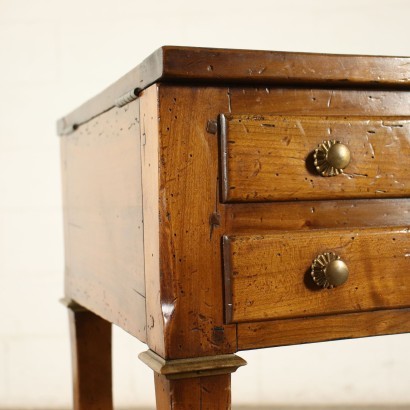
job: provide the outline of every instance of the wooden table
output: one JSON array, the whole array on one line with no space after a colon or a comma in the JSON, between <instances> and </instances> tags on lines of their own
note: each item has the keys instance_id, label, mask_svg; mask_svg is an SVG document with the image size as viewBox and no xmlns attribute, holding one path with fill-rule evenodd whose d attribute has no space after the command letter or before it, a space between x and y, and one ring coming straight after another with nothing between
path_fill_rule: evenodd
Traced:
<instances>
[{"instance_id":1,"label":"wooden table","mask_svg":"<svg viewBox=\"0 0 410 410\"><path fill-rule=\"evenodd\" d=\"M410 58L329 55L175 47L163 47L110 87L58 122L61 139L66 255L65 300L70 310L74 379L74 409L111 409L111 322L147 344L149 350L139 357L155 371L157 409L230 409L230 387L231 373L246 362L234 354L240 350L405 332L410 332L410 172Z\"/></svg>"}]
</instances>

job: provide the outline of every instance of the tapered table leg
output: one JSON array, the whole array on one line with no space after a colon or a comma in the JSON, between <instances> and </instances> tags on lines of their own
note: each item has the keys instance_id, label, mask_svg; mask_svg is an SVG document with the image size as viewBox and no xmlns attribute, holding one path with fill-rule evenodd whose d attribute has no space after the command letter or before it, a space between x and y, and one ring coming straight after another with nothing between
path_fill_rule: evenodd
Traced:
<instances>
[{"instance_id":1,"label":"tapered table leg","mask_svg":"<svg viewBox=\"0 0 410 410\"><path fill-rule=\"evenodd\" d=\"M165 376L155 373L155 384L156 402L157 410L224 410L231 409L231 374L227 374L201 377L170 380Z\"/></svg>"},{"instance_id":2,"label":"tapered table leg","mask_svg":"<svg viewBox=\"0 0 410 410\"><path fill-rule=\"evenodd\" d=\"M235 372L237 368L246 364L245 360L233 354L214 356L169 360L164 359L151 350L139 354L140 359L155 372L155 386L157 410L226 410L231 409L231 373Z\"/></svg>"},{"instance_id":3,"label":"tapered table leg","mask_svg":"<svg viewBox=\"0 0 410 410\"><path fill-rule=\"evenodd\" d=\"M73 384L74 410L113 410L112 389L111 335L111 324L93 313L82 308L76 305L69 304L69 316L71 340L73 375Z\"/></svg>"}]
</instances>

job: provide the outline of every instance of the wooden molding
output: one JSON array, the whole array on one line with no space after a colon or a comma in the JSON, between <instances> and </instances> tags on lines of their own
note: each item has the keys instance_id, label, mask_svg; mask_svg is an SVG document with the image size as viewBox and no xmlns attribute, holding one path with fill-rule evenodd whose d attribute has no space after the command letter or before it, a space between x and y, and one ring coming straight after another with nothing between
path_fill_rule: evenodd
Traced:
<instances>
[{"instance_id":1,"label":"wooden molding","mask_svg":"<svg viewBox=\"0 0 410 410\"><path fill-rule=\"evenodd\" d=\"M289 319L248 323L242 323L238 325L238 350L273 347L347 339L365 337L397 334L410 332L410 309L392 309L369 312L351 313L346 314Z\"/></svg>"},{"instance_id":2,"label":"wooden molding","mask_svg":"<svg viewBox=\"0 0 410 410\"><path fill-rule=\"evenodd\" d=\"M409 58L399 57L347 55L307 53L295 53L259 50L243 50L166 46L158 49L137 66L99 94L57 122L57 130L59 135L69 134L82 124L113 107L118 100L131 94L136 95L157 81L166 82L217 84L270 85L275 84L296 85L315 84L340 88L356 86L401 89L410 88Z\"/></svg>"},{"instance_id":3,"label":"wooden molding","mask_svg":"<svg viewBox=\"0 0 410 410\"><path fill-rule=\"evenodd\" d=\"M234 354L192 358L185 359L167 360L164 359L151 350L139 354L139 359L157 373L163 375L168 379L177 379L199 377L221 374L226 374L235 372L239 367L247 364L245 360Z\"/></svg>"}]
</instances>

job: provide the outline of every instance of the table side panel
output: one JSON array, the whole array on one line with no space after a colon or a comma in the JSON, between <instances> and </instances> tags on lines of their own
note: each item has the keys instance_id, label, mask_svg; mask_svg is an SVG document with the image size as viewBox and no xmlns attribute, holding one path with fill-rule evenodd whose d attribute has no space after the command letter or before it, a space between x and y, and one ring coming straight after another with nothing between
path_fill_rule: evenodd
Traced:
<instances>
[{"instance_id":1,"label":"table side panel","mask_svg":"<svg viewBox=\"0 0 410 410\"><path fill-rule=\"evenodd\" d=\"M66 252L66 296L109 321L118 325L141 340L145 341L145 283L144 274L141 176L139 115L139 101L135 101L125 107L113 109L89 122L70 135L61 138L62 165L64 200L64 217Z\"/></svg>"}]
</instances>

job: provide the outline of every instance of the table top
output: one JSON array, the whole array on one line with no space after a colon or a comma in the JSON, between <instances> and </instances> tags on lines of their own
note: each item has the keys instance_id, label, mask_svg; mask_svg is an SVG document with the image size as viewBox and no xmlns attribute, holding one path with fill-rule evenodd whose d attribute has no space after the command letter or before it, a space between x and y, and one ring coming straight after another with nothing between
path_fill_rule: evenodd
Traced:
<instances>
[{"instance_id":1,"label":"table top","mask_svg":"<svg viewBox=\"0 0 410 410\"><path fill-rule=\"evenodd\" d=\"M116 100L128 93L136 95L155 82L168 82L216 85L289 85L348 88L353 87L364 87L397 89L410 88L410 58L405 57L301 53L272 51L163 46L157 50L116 82L69 114L58 121L57 127L60 135L69 133L78 126L116 105Z\"/></svg>"}]
</instances>

